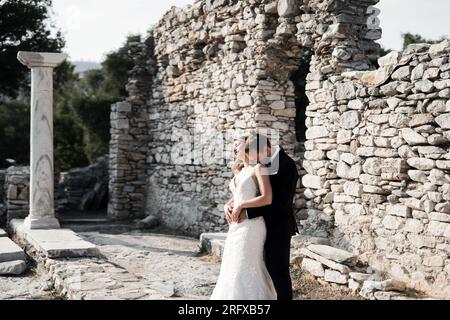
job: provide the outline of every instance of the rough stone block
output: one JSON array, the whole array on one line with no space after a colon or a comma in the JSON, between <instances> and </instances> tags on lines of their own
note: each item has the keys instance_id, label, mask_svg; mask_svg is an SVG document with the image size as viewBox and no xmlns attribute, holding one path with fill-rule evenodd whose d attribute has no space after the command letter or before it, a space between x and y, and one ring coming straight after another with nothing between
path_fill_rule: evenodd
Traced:
<instances>
[{"instance_id":1,"label":"rough stone block","mask_svg":"<svg viewBox=\"0 0 450 320\"><path fill-rule=\"evenodd\" d=\"M328 269L326 270L325 271L325 275L324 277L325 281L340 284L347 284L348 279L348 275L341 274L340 272L333 270Z\"/></svg>"},{"instance_id":2,"label":"rough stone block","mask_svg":"<svg viewBox=\"0 0 450 320\"><path fill-rule=\"evenodd\" d=\"M0 262L5 262L17 260L26 260L26 256L23 250L15 243L10 239L6 237L1 237L0 240Z\"/></svg>"},{"instance_id":3,"label":"rough stone block","mask_svg":"<svg viewBox=\"0 0 450 320\"><path fill-rule=\"evenodd\" d=\"M15 260L14 261L2 262L0 262L0 275L20 275L26 270L27 266L24 260Z\"/></svg>"},{"instance_id":4,"label":"rough stone block","mask_svg":"<svg viewBox=\"0 0 450 320\"><path fill-rule=\"evenodd\" d=\"M38 230L29 230L24 228L23 224L23 220L12 220L11 225L15 234L24 241L49 258L83 257L88 256L94 256L98 255L98 248L93 244L84 240L72 230L66 229Z\"/></svg>"},{"instance_id":5,"label":"rough stone block","mask_svg":"<svg viewBox=\"0 0 450 320\"><path fill-rule=\"evenodd\" d=\"M308 245L307 249L327 259L340 263L345 263L354 262L355 257L356 257L353 253L337 248L325 245Z\"/></svg>"},{"instance_id":6,"label":"rough stone block","mask_svg":"<svg viewBox=\"0 0 450 320\"><path fill-rule=\"evenodd\" d=\"M325 273L323 266L321 263L315 260L304 258L301 265L302 269L303 269L308 272L315 276L319 277L323 277Z\"/></svg>"}]
</instances>

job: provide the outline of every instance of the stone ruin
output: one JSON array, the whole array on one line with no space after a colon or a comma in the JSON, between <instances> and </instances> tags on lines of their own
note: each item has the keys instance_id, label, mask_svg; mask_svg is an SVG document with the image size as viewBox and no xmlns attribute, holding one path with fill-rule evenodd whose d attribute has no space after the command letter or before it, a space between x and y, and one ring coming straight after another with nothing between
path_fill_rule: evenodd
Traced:
<instances>
[{"instance_id":1,"label":"stone ruin","mask_svg":"<svg viewBox=\"0 0 450 320\"><path fill-rule=\"evenodd\" d=\"M176 162L171 154L180 142L190 145L195 144L189 138L200 125L207 145L214 145L213 137L207 137L208 128L223 133L227 130L269 128L280 131L280 143L296 161L301 177L294 202L303 235L327 240L332 245L356 254L360 263L390 279L404 283L408 288L432 295L450 297L450 42L411 45L402 52L393 52L379 59L379 46L376 42L381 36L375 5L379 0L287 0L271 1L199 0L184 9L173 8L163 16L148 39L134 45L130 53L136 62L128 84L129 98L112 106L111 122L109 215L116 218L157 217L163 224L197 235L202 232L227 230L222 208L228 197L229 163ZM298 82L293 81L293 75L298 70L302 55L308 50L312 53L309 73L304 81L308 104L299 103ZM300 116L306 121L306 141L296 141L296 121Z\"/></svg>"},{"instance_id":2,"label":"stone ruin","mask_svg":"<svg viewBox=\"0 0 450 320\"><path fill-rule=\"evenodd\" d=\"M97 157L95 162L87 167L79 168L74 168L66 172L56 172L54 175L54 189L55 211L59 216L63 216L70 212L93 212L106 207L108 200L108 156ZM23 219L28 216L30 208L29 204L30 190L30 170L28 166L12 166L8 168L0 171L0 226L14 219Z\"/></svg>"}]
</instances>

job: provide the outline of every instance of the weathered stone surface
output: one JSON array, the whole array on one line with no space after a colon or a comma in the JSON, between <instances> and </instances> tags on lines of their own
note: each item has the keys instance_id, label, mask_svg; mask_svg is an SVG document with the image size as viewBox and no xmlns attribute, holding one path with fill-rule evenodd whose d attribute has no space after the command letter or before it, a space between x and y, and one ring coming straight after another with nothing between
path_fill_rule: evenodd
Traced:
<instances>
[{"instance_id":1,"label":"weathered stone surface","mask_svg":"<svg viewBox=\"0 0 450 320\"><path fill-rule=\"evenodd\" d=\"M411 216L411 208L408 207L403 205L392 205L387 208L387 213L391 214L392 215L398 216L406 218Z\"/></svg>"},{"instance_id":2,"label":"weathered stone surface","mask_svg":"<svg viewBox=\"0 0 450 320\"><path fill-rule=\"evenodd\" d=\"M2 262L0 262L0 275L19 275L23 273L26 270L27 266L24 260L14 260L14 261Z\"/></svg>"},{"instance_id":3,"label":"weathered stone surface","mask_svg":"<svg viewBox=\"0 0 450 320\"><path fill-rule=\"evenodd\" d=\"M203 233L200 237L200 244L202 251L206 252L210 254L219 258L221 258L223 253L224 248L227 234L225 233Z\"/></svg>"},{"instance_id":4,"label":"weathered stone surface","mask_svg":"<svg viewBox=\"0 0 450 320\"><path fill-rule=\"evenodd\" d=\"M450 223L441 222L437 221L431 221L428 226L427 230L429 234L440 237L441 236L443 236L447 238L450 238Z\"/></svg>"},{"instance_id":5,"label":"weathered stone surface","mask_svg":"<svg viewBox=\"0 0 450 320\"><path fill-rule=\"evenodd\" d=\"M16 244L13 241L6 237L0 237L0 263L4 262L20 260L26 261L26 256L23 250Z\"/></svg>"},{"instance_id":6,"label":"weathered stone surface","mask_svg":"<svg viewBox=\"0 0 450 320\"><path fill-rule=\"evenodd\" d=\"M420 92L428 93L432 91L434 87L434 85L432 81L428 80L423 80L416 82L416 83L414 88Z\"/></svg>"},{"instance_id":7,"label":"weathered stone surface","mask_svg":"<svg viewBox=\"0 0 450 320\"><path fill-rule=\"evenodd\" d=\"M362 195L363 191L363 186L360 184L353 182L348 181L344 184L343 189L344 187L344 193L351 196L359 197Z\"/></svg>"},{"instance_id":8,"label":"weathered stone surface","mask_svg":"<svg viewBox=\"0 0 450 320\"><path fill-rule=\"evenodd\" d=\"M340 118L340 124L342 128L347 129L352 129L356 127L357 127L360 122L360 116L358 111L348 111L344 113L343 113L341 117Z\"/></svg>"},{"instance_id":9,"label":"weathered stone surface","mask_svg":"<svg viewBox=\"0 0 450 320\"><path fill-rule=\"evenodd\" d=\"M318 138L327 137L329 136L329 132L326 127L320 126L314 126L316 127L309 128L306 132L306 138L309 139L314 139Z\"/></svg>"},{"instance_id":10,"label":"weathered stone surface","mask_svg":"<svg viewBox=\"0 0 450 320\"><path fill-rule=\"evenodd\" d=\"M278 13L280 17L283 17L295 15L299 10L297 2L294 0L279 0L278 3Z\"/></svg>"},{"instance_id":11,"label":"weathered stone surface","mask_svg":"<svg viewBox=\"0 0 450 320\"><path fill-rule=\"evenodd\" d=\"M336 85L336 99L339 100L350 99L354 99L355 97L355 93L356 93L354 85L350 82L346 82L344 83L340 83Z\"/></svg>"},{"instance_id":12,"label":"weathered stone surface","mask_svg":"<svg viewBox=\"0 0 450 320\"><path fill-rule=\"evenodd\" d=\"M407 174L411 180L416 182L420 182L424 183L428 181L428 177L426 173L424 171L418 170L408 170Z\"/></svg>"},{"instance_id":13,"label":"weathered stone surface","mask_svg":"<svg viewBox=\"0 0 450 320\"><path fill-rule=\"evenodd\" d=\"M241 107L248 107L252 105L253 104L253 100L251 96L249 95L245 95L240 97L239 97L238 101L238 105Z\"/></svg>"},{"instance_id":14,"label":"weathered stone surface","mask_svg":"<svg viewBox=\"0 0 450 320\"><path fill-rule=\"evenodd\" d=\"M444 114L439 116L435 118L436 123L442 128L445 129L450 129L450 113L448 114Z\"/></svg>"},{"instance_id":15,"label":"weathered stone surface","mask_svg":"<svg viewBox=\"0 0 450 320\"><path fill-rule=\"evenodd\" d=\"M450 170L450 160L437 160L436 162L436 166L441 169Z\"/></svg>"},{"instance_id":16,"label":"weathered stone surface","mask_svg":"<svg viewBox=\"0 0 450 320\"><path fill-rule=\"evenodd\" d=\"M50 258L81 257L90 256L94 256L98 254L98 250L95 245L84 240L72 230L66 229L38 230L27 230L24 226L22 220L13 220L11 224L14 234L27 243L46 256Z\"/></svg>"},{"instance_id":17,"label":"weathered stone surface","mask_svg":"<svg viewBox=\"0 0 450 320\"><path fill-rule=\"evenodd\" d=\"M378 60L378 65L381 67L392 65L396 65L400 60L401 56L401 53L397 51L392 51L390 52L384 56L380 57Z\"/></svg>"},{"instance_id":18,"label":"weathered stone surface","mask_svg":"<svg viewBox=\"0 0 450 320\"><path fill-rule=\"evenodd\" d=\"M395 71L394 71L392 75L391 74L392 79L397 80L409 80L411 76L411 72L412 68L411 66L404 66L402 67L401 67Z\"/></svg>"},{"instance_id":19,"label":"weathered stone surface","mask_svg":"<svg viewBox=\"0 0 450 320\"><path fill-rule=\"evenodd\" d=\"M342 161L341 161L337 164L336 171L337 175L340 177L348 179L356 179L361 173L361 165L358 164L351 166L348 165Z\"/></svg>"},{"instance_id":20,"label":"weathered stone surface","mask_svg":"<svg viewBox=\"0 0 450 320\"><path fill-rule=\"evenodd\" d=\"M328 282L336 283L341 284L346 284L348 279L348 275L342 274L339 272L334 270L326 269L325 272L324 280Z\"/></svg>"},{"instance_id":21,"label":"weathered stone surface","mask_svg":"<svg viewBox=\"0 0 450 320\"><path fill-rule=\"evenodd\" d=\"M321 177L308 174L305 174L302 179L302 183L305 187L315 189L322 189L323 185L323 181Z\"/></svg>"},{"instance_id":22,"label":"weathered stone surface","mask_svg":"<svg viewBox=\"0 0 450 320\"><path fill-rule=\"evenodd\" d=\"M414 127L427 124L432 123L434 119L433 115L429 114L416 114L411 117L411 118L408 125L411 127Z\"/></svg>"},{"instance_id":23,"label":"weathered stone surface","mask_svg":"<svg viewBox=\"0 0 450 320\"><path fill-rule=\"evenodd\" d=\"M337 248L325 245L308 245L307 249L327 259L340 263L350 263L356 257L353 253Z\"/></svg>"},{"instance_id":24,"label":"weathered stone surface","mask_svg":"<svg viewBox=\"0 0 450 320\"><path fill-rule=\"evenodd\" d=\"M410 145L414 145L425 144L427 143L427 139L425 137L413 130L408 128L406 128L401 130L402 136L405 141Z\"/></svg>"},{"instance_id":25,"label":"weathered stone surface","mask_svg":"<svg viewBox=\"0 0 450 320\"><path fill-rule=\"evenodd\" d=\"M311 259L315 260L332 269L339 271L340 273L347 274L350 272L350 268L347 266L333 261L323 257L305 248L300 249L300 254Z\"/></svg>"},{"instance_id":26,"label":"weathered stone surface","mask_svg":"<svg viewBox=\"0 0 450 320\"><path fill-rule=\"evenodd\" d=\"M318 261L306 258L303 258L301 265L302 269L303 269L317 277L323 277L325 273L325 271L322 264L319 262Z\"/></svg>"},{"instance_id":27,"label":"weathered stone surface","mask_svg":"<svg viewBox=\"0 0 450 320\"><path fill-rule=\"evenodd\" d=\"M386 215L388 216L385 216L382 222L384 227L387 229L392 230L398 230L402 226L403 220L400 218L395 217L390 215Z\"/></svg>"},{"instance_id":28,"label":"weathered stone surface","mask_svg":"<svg viewBox=\"0 0 450 320\"><path fill-rule=\"evenodd\" d=\"M407 160L408 165L410 165L410 166L420 170L431 170L435 165L435 161L431 159L423 158L412 158Z\"/></svg>"}]
</instances>

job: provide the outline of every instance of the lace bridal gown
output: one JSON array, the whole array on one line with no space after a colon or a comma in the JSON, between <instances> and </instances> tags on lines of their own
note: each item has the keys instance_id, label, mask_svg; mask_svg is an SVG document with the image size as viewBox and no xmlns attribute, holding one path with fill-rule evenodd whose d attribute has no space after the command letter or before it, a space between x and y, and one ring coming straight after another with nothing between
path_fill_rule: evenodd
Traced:
<instances>
[{"instance_id":1,"label":"lace bridal gown","mask_svg":"<svg viewBox=\"0 0 450 320\"><path fill-rule=\"evenodd\" d=\"M215 288L211 297L212 300L272 300L276 299L277 295L264 261L264 246L266 235L266 225L263 217L259 217L255 219L246 220L239 224L234 223L230 225L226 240L222 258L222 263L219 277ZM254 172L254 168L249 166L242 169L230 182L230 188L233 194L234 204L238 206L240 202L253 198L258 194L258 188L254 178L252 176Z\"/></svg>"}]
</instances>

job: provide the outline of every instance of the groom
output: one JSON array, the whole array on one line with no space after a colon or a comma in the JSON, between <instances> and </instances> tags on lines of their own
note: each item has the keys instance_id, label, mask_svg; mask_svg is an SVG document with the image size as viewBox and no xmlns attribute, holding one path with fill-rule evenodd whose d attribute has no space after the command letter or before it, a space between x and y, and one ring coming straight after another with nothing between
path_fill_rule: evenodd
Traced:
<instances>
[{"instance_id":1,"label":"groom","mask_svg":"<svg viewBox=\"0 0 450 320\"><path fill-rule=\"evenodd\" d=\"M247 219L252 219L263 216L265 220L267 231L267 235L265 245L265 259L266 265L275 287L277 294L278 300L292 300L293 296L291 279L290 274L290 244L292 236L299 232L293 212L293 199L298 178L299 177L295 163L286 153L281 147L272 147L267 137L261 134L254 134L249 137L250 152L257 152L257 161L267 165L269 171L273 197L270 205L264 207L254 208L241 212L240 221ZM227 203L227 220L230 220L233 209L233 202ZM263 161L266 159L270 161Z\"/></svg>"}]
</instances>

